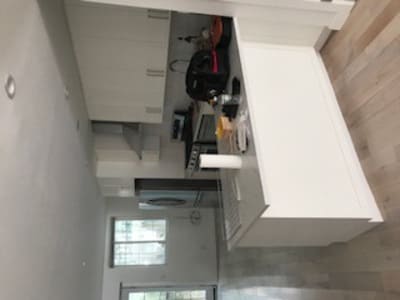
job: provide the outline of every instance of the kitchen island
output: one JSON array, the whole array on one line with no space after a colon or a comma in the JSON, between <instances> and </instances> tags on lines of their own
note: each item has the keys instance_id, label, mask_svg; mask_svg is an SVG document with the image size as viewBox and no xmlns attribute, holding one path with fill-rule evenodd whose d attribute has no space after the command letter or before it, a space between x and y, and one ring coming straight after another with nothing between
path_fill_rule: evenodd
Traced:
<instances>
[{"instance_id":1,"label":"kitchen island","mask_svg":"<svg viewBox=\"0 0 400 300\"><path fill-rule=\"evenodd\" d=\"M259 246L322 246L347 241L381 223L383 219L363 173L325 68L319 54L313 47L276 45L261 40L253 41L250 36L242 35L240 21L235 20L235 33L230 52L232 75L242 79L242 98L238 112L247 116L249 148L244 154L237 153L228 140L220 140L218 146L219 153L241 155L243 163L242 168L237 170L221 169L221 176L226 238L229 248L240 246L252 247Z\"/></svg>"}]
</instances>

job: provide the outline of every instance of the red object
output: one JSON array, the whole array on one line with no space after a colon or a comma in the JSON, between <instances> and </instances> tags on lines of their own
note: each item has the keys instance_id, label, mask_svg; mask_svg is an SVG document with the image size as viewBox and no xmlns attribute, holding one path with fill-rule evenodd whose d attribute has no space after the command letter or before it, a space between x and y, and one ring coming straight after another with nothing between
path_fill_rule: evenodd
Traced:
<instances>
[{"instance_id":1,"label":"red object","mask_svg":"<svg viewBox=\"0 0 400 300\"><path fill-rule=\"evenodd\" d=\"M215 50L212 50L211 55L212 53L212 72L214 73L218 73L218 59L217 54Z\"/></svg>"},{"instance_id":2,"label":"red object","mask_svg":"<svg viewBox=\"0 0 400 300\"><path fill-rule=\"evenodd\" d=\"M220 41L223 34L223 25L222 18L219 16L214 16L212 21L211 30L211 38L212 48L213 46L214 50Z\"/></svg>"}]
</instances>

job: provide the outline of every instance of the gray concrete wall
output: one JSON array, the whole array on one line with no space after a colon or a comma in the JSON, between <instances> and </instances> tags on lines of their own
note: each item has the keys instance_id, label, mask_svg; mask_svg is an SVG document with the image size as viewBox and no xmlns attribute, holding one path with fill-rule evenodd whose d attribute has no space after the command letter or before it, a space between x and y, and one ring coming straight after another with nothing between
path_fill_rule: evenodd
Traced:
<instances>
[{"instance_id":1,"label":"gray concrete wall","mask_svg":"<svg viewBox=\"0 0 400 300\"><path fill-rule=\"evenodd\" d=\"M80 299L100 299L104 245L104 201L99 194L96 182L90 167L88 151L90 143L89 132L85 127L88 121L79 86L79 78L70 44L61 1L48 0L44 1L5 0L0 3L0 201L0 265L0 299L30 299L34 300L51 299L63 300ZM12 101L4 94L3 83L7 73L13 74L17 83L17 95ZM64 89L65 84L70 85L70 98L65 100ZM77 129L77 120L81 123ZM71 106L71 99L76 102Z\"/></svg>"}]
</instances>

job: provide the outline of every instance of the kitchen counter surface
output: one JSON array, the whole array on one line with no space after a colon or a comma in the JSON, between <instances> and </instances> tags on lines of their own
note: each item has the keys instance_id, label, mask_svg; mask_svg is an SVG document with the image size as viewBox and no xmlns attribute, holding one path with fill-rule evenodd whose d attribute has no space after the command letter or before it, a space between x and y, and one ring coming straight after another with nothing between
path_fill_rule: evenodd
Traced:
<instances>
[{"instance_id":1,"label":"kitchen counter surface","mask_svg":"<svg viewBox=\"0 0 400 300\"><path fill-rule=\"evenodd\" d=\"M242 155L243 163L242 169L235 171L222 170L221 174L224 203L232 203L236 205L240 222L228 241L228 245L233 246L237 244L247 246L260 245L285 246L324 245L336 241L347 240L381 222L382 218L364 176L323 64L317 52L311 47L274 45L247 40L240 32L240 21L235 20L235 37L232 43L230 56L232 76L238 77L242 83L242 100L239 111L248 111L250 132L249 137L249 148L246 154ZM232 153L232 145L227 141L219 141L219 153ZM304 229L302 234L290 228Z\"/></svg>"}]
</instances>

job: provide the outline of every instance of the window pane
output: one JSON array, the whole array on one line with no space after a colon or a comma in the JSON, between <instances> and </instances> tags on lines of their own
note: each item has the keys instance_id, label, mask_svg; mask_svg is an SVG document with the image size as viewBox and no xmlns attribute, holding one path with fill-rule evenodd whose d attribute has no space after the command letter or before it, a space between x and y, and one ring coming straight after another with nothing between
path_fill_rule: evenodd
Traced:
<instances>
[{"instance_id":1,"label":"window pane","mask_svg":"<svg viewBox=\"0 0 400 300\"><path fill-rule=\"evenodd\" d=\"M115 220L115 242L124 242L147 241L165 241L166 235L166 220Z\"/></svg>"},{"instance_id":2,"label":"window pane","mask_svg":"<svg viewBox=\"0 0 400 300\"><path fill-rule=\"evenodd\" d=\"M161 264L165 264L165 243L151 242L149 243L141 243L119 244L114 244L114 266L133 265L142 265Z\"/></svg>"},{"instance_id":3,"label":"window pane","mask_svg":"<svg viewBox=\"0 0 400 300\"><path fill-rule=\"evenodd\" d=\"M155 292L141 292L129 293L129 300L167 300L167 292L157 291Z\"/></svg>"},{"instance_id":4,"label":"window pane","mask_svg":"<svg viewBox=\"0 0 400 300\"><path fill-rule=\"evenodd\" d=\"M206 300L206 291L204 290L199 290L197 291L179 291L169 292L169 298L167 299L180 300Z\"/></svg>"},{"instance_id":5,"label":"window pane","mask_svg":"<svg viewBox=\"0 0 400 300\"><path fill-rule=\"evenodd\" d=\"M185 300L206 300L206 290L195 290L193 291L167 291L145 292L139 292L129 293L129 300Z\"/></svg>"},{"instance_id":6,"label":"window pane","mask_svg":"<svg viewBox=\"0 0 400 300\"><path fill-rule=\"evenodd\" d=\"M129 300L145 300L145 293L143 292L139 292L135 293L129 293Z\"/></svg>"}]
</instances>

